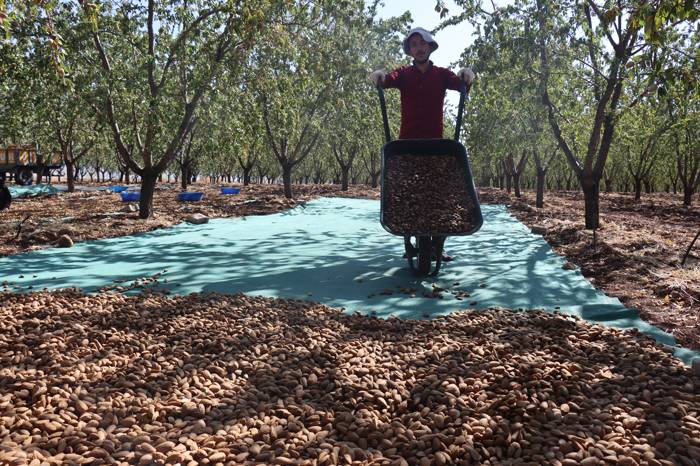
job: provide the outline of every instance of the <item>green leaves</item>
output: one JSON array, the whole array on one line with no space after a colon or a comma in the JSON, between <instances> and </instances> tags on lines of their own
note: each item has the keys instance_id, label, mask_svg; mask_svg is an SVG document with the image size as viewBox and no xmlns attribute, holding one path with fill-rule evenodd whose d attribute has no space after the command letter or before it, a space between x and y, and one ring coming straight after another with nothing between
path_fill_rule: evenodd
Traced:
<instances>
[{"instance_id":1,"label":"green leaves","mask_svg":"<svg viewBox=\"0 0 700 466\"><path fill-rule=\"evenodd\" d=\"M90 26L92 32L97 32L98 28L99 8L96 3L88 2L84 0L81 0L81 4L83 9L85 20Z\"/></svg>"},{"instance_id":2,"label":"green leaves","mask_svg":"<svg viewBox=\"0 0 700 466\"><path fill-rule=\"evenodd\" d=\"M8 41L10 37L10 22L6 4L4 0L0 0L0 28L3 28L5 32L5 37Z\"/></svg>"},{"instance_id":3,"label":"green leaves","mask_svg":"<svg viewBox=\"0 0 700 466\"><path fill-rule=\"evenodd\" d=\"M698 9L696 0L661 0L654 3L644 3L632 13L632 24L636 27L643 28L645 38L649 43L660 44L665 40L668 28L672 28L674 23L682 21L696 21L700 16L700 10Z\"/></svg>"},{"instance_id":4,"label":"green leaves","mask_svg":"<svg viewBox=\"0 0 700 466\"><path fill-rule=\"evenodd\" d=\"M441 19L448 15L449 14L449 10L445 5L444 1L442 0L436 0L436 4L434 10L438 13L439 13Z\"/></svg>"},{"instance_id":5,"label":"green leaves","mask_svg":"<svg viewBox=\"0 0 700 466\"><path fill-rule=\"evenodd\" d=\"M615 6L603 12L603 23L606 27L607 26L613 23L615 20L621 13L620 9L616 6Z\"/></svg>"}]
</instances>

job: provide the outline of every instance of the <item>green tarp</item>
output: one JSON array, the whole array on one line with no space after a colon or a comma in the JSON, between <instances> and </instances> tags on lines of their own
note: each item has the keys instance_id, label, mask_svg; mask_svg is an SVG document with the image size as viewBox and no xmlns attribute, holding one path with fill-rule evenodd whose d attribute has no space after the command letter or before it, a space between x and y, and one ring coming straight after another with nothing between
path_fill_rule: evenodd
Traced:
<instances>
[{"instance_id":1,"label":"green tarp","mask_svg":"<svg viewBox=\"0 0 700 466\"><path fill-rule=\"evenodd\" d=\"M52 185L36 184L38 185L22 186L12 185L8 185L9 190L13 198L30 197L55 193L59 191L59 189Z\"/></svg>"},{"instance_id":2,"label":"green tarp","mask_svg":"<svg viewBox=\"0 0 700 466\"><path fill-rule=\"evenodd\" d=\"M578 315L585 320L620 328L636 328L666 345L676 345L673 337L640 319L636 310L630 309L594 288L578 271L561 268L566 260L553 252L547 243L510 215L504 206L483 206L484 222L482 229L472 236L447 238L446 250L457 257L445 265L438 277L421 280L414 277L403 257L403 239L386 232L379 224L379 201L338 198L323 198L280 214L232 219L214 219L204 225L185 224L140 235L79 243L70 249L48 249L0 259L0 270L4 279L23 287L33 285L32 289L78 287L90 292L122 280L130 281L160 273L160 286L179 294L210 291L308 299L354 312L371 313L384 317L423 318L465 309L476 309L497 306L515 309L542 309ZM698 354L678 347L675 354L686 362ZM436 286L452 292L442 294L442 299L430 297Z\"/></svg>"}]
</instances>

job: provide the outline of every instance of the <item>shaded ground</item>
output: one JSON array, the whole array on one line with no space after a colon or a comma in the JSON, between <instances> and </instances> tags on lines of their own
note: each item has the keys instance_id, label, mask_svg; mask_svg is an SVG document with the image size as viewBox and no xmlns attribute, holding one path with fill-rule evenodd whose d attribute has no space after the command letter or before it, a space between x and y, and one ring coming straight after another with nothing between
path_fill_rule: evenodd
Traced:
<instances>
[{"instance_id":1,"label":"shaded ground","mask_svg":"<svg viewBox=\"0 0 700 466\"><path fill-rule=\"evenodd\" d=\"M593 234L583 229L583 200L579 193L546 193L544 209L534 209L534 193L525 193L520 201L499 190L483 188L480 192L482 202L511 204L511 212L545 238L557 252L569 258L598 287L610 295L620 298L626 305L638 308L645 320L673 334L681 345L700 350L700 244L696 245L685 267L680 267L680 260L700 225L700 211L682 209L680 196L658 194L644 197L637 203L627 194L601 194L601 225L593 248ZM125 205L117 194L105 192L82 192L28 199L15 199L9 211L0 212L0 256L55 245L57 237L67 232L75 241L127 235L180 223L190 213L200 212L213 217L231 217L272 213L293 207L299 203L320 196L335 196L379 198L379 190L353 186L349 192L341 192L337 186L294 186L295 200L286 200L279 185L254 185L243 189L240 195L222 196L217 189L206 186L195 187L206 193L203 201L196 203L180 203L175 199L179 188L163 186L155 195L156 218L146 221L138 220L136 212L123 212Z\"/></svg>"}]
</instances>

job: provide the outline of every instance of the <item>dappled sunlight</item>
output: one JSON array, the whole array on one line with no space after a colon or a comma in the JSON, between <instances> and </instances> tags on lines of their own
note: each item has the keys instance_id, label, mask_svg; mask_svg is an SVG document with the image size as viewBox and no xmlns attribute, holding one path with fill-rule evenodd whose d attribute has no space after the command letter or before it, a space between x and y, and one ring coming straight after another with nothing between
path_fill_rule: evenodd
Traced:
<instances>
[{"instance_id":1,"label":"dappled sunlight","mask_svg":"<svg viewBox=\"0 0 700 466\"><path fill-rule=\"evenodd\" d=\"M516 309L541 309L571 313L590 320L624 328L638 327L666 344L673 344L673 339L641 321L634 310L625 308L618 300L607 297L588 283L577 270L563 270L564 259L553 253L547 243L514 218L501 206L483 206L484 226L475 235L447 237L445 248L456 260L445 264L437 277L417 278L411 272L403 256L403 239L385 232L379 224L379 202L374 200L323 198L280 214L213 220L201 226L181 224L174 227L131 236L79 243L69 250L50 249L0 259L0 266L11 290L77 287L93 293L101 288L153 277L142 284L146 287L181 294L196 292L239 293L310 300L379 317L430 318L463 309L482 309L495 306Z\"/></svg>"},{"instance_id":2,"label":"dappled sunlight","mask_svg":"<svg viewBox=\"0 0 700 466\"><path fill-rule=\"evenodd\" d=\"M71 290L15 295L0 292L0 316L6 324L0 339L0 376L4 381L3 419L10 419L3 445L21 442L46 457L66 462L95 461L107 454L131 463L157 461L172 463L231 461L236 464L272 464L279 458L335 465L332 455L339 454L360 465L389 464L401 457L410 464L447 458L497 462L527 459L542 464L565 458L578 461L601 454L616 460L647 452L650 458L682 464L692 460L700 430L698 419L697 378L664 348L638 332L626 332L590 324L574 317L537 311L519 312L492 309L456 313L430 320L383 319L343 313L312 302L213 293L184 296L103 294L90 296ZM41 309L44 302L52 302L51 313ZM1 305L12 297L14 308Z\"/></svg>"}]
</instances>

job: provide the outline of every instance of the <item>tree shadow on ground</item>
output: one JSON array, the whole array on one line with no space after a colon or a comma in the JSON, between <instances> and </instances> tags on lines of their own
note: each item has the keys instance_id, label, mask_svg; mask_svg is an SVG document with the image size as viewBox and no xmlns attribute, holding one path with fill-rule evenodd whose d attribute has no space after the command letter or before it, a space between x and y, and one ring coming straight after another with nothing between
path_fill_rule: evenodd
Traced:
<instances>
[{"instance_id":1,"label":"tree shadow on ground","mask_svg":"<svg viewBox=\"0 0 700 466\"><path fill-rule=\"evenodd\" d=\"M558 458L581 459L595 454L640 455L644 453L676 463L692 462L700 401L696 392L698 381L671 356L643 335L590 326L566 317L537 312L488 311L453 315L431 321L383 319L344 315L309 302L211 294L172 298L101 296L99 306L71 291L58 301L70 304L59 313L22 307L0 346L3 390L14 395L12 410L41 405L47 415L61 411L80 414L77 398L90 402L89 411L100 411L98 426L103 429L128 417L153 444L186 438L203 442L215 437L217 448L239 461L271 462L277 455L310 460L333 454L371 462L402 457L411 464L445 451L457 463L526 459L544 464ZM93 449L135 441L136 435L116 431L83 442L79 452L88 456ZM35 446L52 451L58 437L73 440L76 432L63 427L61 436L44 438ZM17 396L20 386L46 386L51 389L51 400L34 389ZM186 444L193 461L203 461L208 453ZM43 335L42 341L23 339L22 334ZM72 374L74 383L63 386Z\"/></svg>"}]
</instances>

